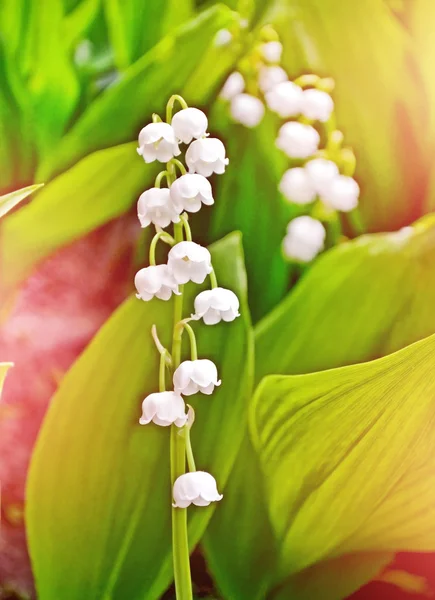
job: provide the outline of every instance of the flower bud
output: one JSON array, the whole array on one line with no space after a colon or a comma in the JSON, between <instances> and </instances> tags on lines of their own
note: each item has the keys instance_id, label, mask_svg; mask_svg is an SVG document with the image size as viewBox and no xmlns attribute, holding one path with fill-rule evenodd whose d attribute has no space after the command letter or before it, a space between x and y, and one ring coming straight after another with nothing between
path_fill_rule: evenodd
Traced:
<instances>
[{"instance_id":1,"label":"flower bud","mask_svg":"<svg viewBox=\"0 0 435 600\"><path fill-rule=\"evenodd\" d=\"M149 266L138 271L134 280L137 291L136 298L148 301L155 297L165 301L170 299L172 293L179 295L179 291L178 286L167 266L166 264Z\"/></svg>"},{"instance_id":2,"label":"flower bud","mask_svg":"<svg viewBox=\"0 0 435 600\"><path fill-rule=\"evenodd\" d=\"M220 97L226 100L231 100L235 96L243 92L245 87L245 82L243 76L238 72L233 72L227 79L220 93Z\"/></svg>"},{"instance_id":3,"label":"flower bud","mask_svg":"<svg viewBox=\"0 0 435 600\"><path fill-rule=\"evenodd\" d=\"M226 46L230 44L233 38L233 36L231 32L227 29L220 29L216 34L214 40L214 45L215 47L219 47Z\"/></svg>"},{"instance_id":4,"label":"flower bud","mask_svg":"<svg viewBox=\"0 0 435 600\"><path fill-rule=\"evenodd\" d=\"M311 182L307 172L304 168L298 167L287 170L284 174L279 185L279 189L286 199L296 204L301 205L308 204L314 201L316 196L316 192Z\"/></svg>"},{"instance_id":5,"label":"flower bud","mask_svg":"<svg viewBox=\"0 0 435 600\"><path fill-rule=\"evenodd\" d=\"M210 290L203 291L195 297L194 305L195 313L192 318L198 320L202 318L205 324L209 325L218 324L221 320L228 322L235 320L240 315L239 310L239 301L236 295L230 290L221 287L217 287Z\"/></svg>"},{"instance_id":6,"label":"flower bud","mask_svg":"<svg viewBox=\"0 0 435 600\"><path fill-rule=\"evenodd\" d=\"M225 145L218 139L214 138L198 139L192 143L187 150L186 155L186 162L189 168L190 173L197 173L206 177L210 177L213 173L220 174L224 173L226 165L229 163L229 159L225 157Z\"/></svg>"},{"instance_id":7,"label":"flower bud","mask_svg":"<svg viewBox=\"0 0 435 600\"><path fill-rule=\"evenodd\" d=\"M219 386L221 382L218 378L216 365L210 360L206 359L198 359L193 361L189 360L183 361L175 371L173 376L174 390L181 395L192 395L200 392L207 395L212 394L215 386Z\"/></svg>"},{"instance_id":8,"label":"flower bud","mask_svg":"<svg viewBox=\"0 0 435 600\"><path fill-rule=\"evenodd\" d=\"M325 205L336 210L346 212L353 210L358 205L358 201L360 190L357 182L352 178L344 175L340 175L335 178L326 186L321 195L321 199Z\"/></svg>"},{"instance_id":9,"label":"flower bud","mask_svg":"<svg viewBox=\"0 0 435 600\"><path fill-rule=\"evenodd\" d=\"M139 147L137 150L138 154L142 156L145 162L149 163L157 160L161 162L167 162L175 156L179 156L180 152L173 128L169 124L160 122L147 124L139 133Z\"/></svg>"},{"instance_id":10,"label":"flower bud","mask_svg":"<svg viewBox=\"0 0 435 600\"><path fill-rule=\"evenodd\" d=\"M288 122L281 127L276 142L276 146L285 152L291 158L307 158L313 155L318 150L318 146L320 141L320 137L318 133L313 127L297 122Z\"/></svg>"},{"instance_id":11,"label":"flower bud","mask_svg":"<svg viewBox=\"0 0 435 600\"><path fill-rule=\"evenodd\" d=\"M211 502L220 501L224 496L218 493L216 480L211 474L201 471L186 473L178 477L175 482L173 488L174 508L186 508L192 504L199 506L208 506Z\"/></svg>"},{"instance_id":12,"label":"flower bud","mask_svg":"<svg viewBox=\"0 0 435 600\"><path fill-rule=\"evenodd\" d=\"M292 220L287 227L287 233L283 242L283 250L287 258L303 263L310 262L323 248L326 235L326 231L321 222L314 219L309 216L301 216Z\"/></svg>"},{"instance_id":13,"label":"flower bud","mask_svg":"<svg viewBox=\"0 0 435 600\"><path fill-rule=\"evenodd\" d=\"M303 92L299 86L290 81L284 81L271 88L265 95L266 102L271 111L276 112L281 118L286 118L299 115L301 111Z\"/></svg>"},{"instance_id":14,"label":"flower bud","mask_svg":"<svg viewBox=\"0 0 435 600\"><path fill-rule=\"evenodd\" d=\"M308 89L303 92L303 96L301 108L302 115L311 120L317 120L321 122L325 122L328 121L334 108L334 103L330 95L323 91L315 89Z\"/></svg>"},{"instance_id":15,"label":"flower bud","mask_svg":"<svg viewBox=\"0 0 435 600\"><path fill-rule=\"evenodd\" d=\"M199 211L202 203L206 205L212 205L214 202L211 185L207 179L203 176L198 174L185 174L179 178L171 185L170 192L173 204L180 213L184 211L195 213Z\"/></svg>"},{"instance_id":16,"label":"flower bud","mask_svg":"<svg viewBox=\"0 0 435 600\"><path fill-rule=\"evenodd\" d=\"M318 158L306 162L305 169L310 179L312 185L317 193L317 194L321 195L329 184L339 175L339 171L335 162L322 158Z\"/></svg>"},{"instance_id":17,"label":"flower bud","mask_svg":"<svg viewBox=\"0 0 435 600\"><path fill-rule=\"evenodd\" d=\"M233 120L249 128L254 128L260 123L263 118L266 109L260 99L248 94L243 93L234 97L231 102L231 106L230 110Z\"/></svg>"},{"instance_id":18,"label":"flower bud","mask_svg":"<svg viewBox=\"0 0 435 600\"><path fill-rule=\"evenodd\" d=\"M171 222L176 223L180 221L179 212L175 207L171 198L169 188L152 188L142 193L137 204L137 209L138 217L142 227L146 227L151 223L164 228L168 226Z\"/></svg>"},{"instance_id":19,"label":"flower bud","mask_svg":"<svg viewBox=\"0 0 435 600\"><path fill-rule=\"evenodd\" d=\"M188 144L194 139L202 138L206 133L208 124L208 120L204 112L194 107L190 107L181 110L174 115L171 122L176 138L182 142Z\"/></svg>"},{"instance_id":20,"label":"flower bud","mask_svg":"<svg viewBox=\"0 0 435 600\"><path fill-rule=\"evenodd\" d=\"M168 266L175 280L179 284L184 284L190 281L198 284L203 283L205 279L212 271L210 252L205 248L194 242L190 241L183 241L172 247L168 254Z\"/></svg>"},{"instance_id":21,"label":"flower bud","mask_svg":"<svg viewBox=\"0 0 435 600\"><path fill-rule=\"evenodd\" d=\"M259 76L259 87L264 94L279 84L284 82L288 80L287 73L281 67L277 66L264 66L260 69Z\"/></svg>"},{"instance_id":22,"label":"flower bud","mask_svg":"<svg viewBox=\"0 0 435 600\"><path fill-rule=\"evenodd\" d=\"M271 41L266 43L261 46L261 52L265 60L270 63L278 63L281 58L283 47L281 43L277 41Z\"/></svg>"},{"instance_id":23,"label":"flower bud","mask_svg":"<svg viewBox=\"0 0 435 600\"><path fill-rule=\"evenodd\" d=\"M142 415L139 421L141 425L149 424L151 421L160 426L168 426L174 424L178 427L182 427L185 425L187 418L185 411L185 404L183 398L178 394L172 391L152 393L143 400L142 407Z\"/></svg>"}]
</instances>

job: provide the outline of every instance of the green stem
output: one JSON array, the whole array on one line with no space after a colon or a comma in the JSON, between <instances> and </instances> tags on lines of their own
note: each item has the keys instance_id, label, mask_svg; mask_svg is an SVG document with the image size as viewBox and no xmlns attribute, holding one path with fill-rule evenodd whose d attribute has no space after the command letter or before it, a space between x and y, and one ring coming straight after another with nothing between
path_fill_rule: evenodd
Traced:
<instances>
[{"instance_id":1,"label":"green stem","mask_svg":"<svg viewBox=\"0 0 435 600\"><path fill-rule=\"evenodd\" d=\"M218 284L216 276L214 269L213 269L210 274L210 280L212 289L217 288L218 286Z\"/></svg>"},{"instance_id":2,"label":"green stem","mask_svg":"<svg viewBox=\"0 0 435 600\"><path fill-rule=\"evenodd\" d=\"M181 161L175 158L172 158L170 162L176 166L177 166L180 171L182 175L185 175L187 172L185 167Z\"/></svg>"},{"instance_id":3,"label":"green stem","mask_svg":"<svg viewBox=\"0 0 435 600\"><path fill-rule=\"evenodd\" d=\"M184 214L180 215L180 220L183 226L185 233L187 242L188 241L192 241L192 236L190 227L188 221L188 217L186 213L182 213Z\"/></svg>"},{"instance_id":4,"label":"green stem","mask_svg":"<svg viewBox=\"0 0 435 600\"><path fill-rule=\"evenodd\" d=\"M197 360L198 356L197 349L196 337L193 329L186 321L182 324L188 333L190 341L191 355L191 359L192 361Z\"/></svg>"},{"instance_id":5,"label":"green stem","mask_svg":"<svg viewBox=\"0 0 435 600\"><path fill-rule=\"evenodd\" d=\"M163 231L158 231L154 236L151 242L149 252L149 262L151 266L156 266L156 260L155 256L156 248L157 244L160 239L171 246L175 243L172 237L167 232Z\"/></svg>"},{"instance_id":6,"label":"green stem","mask_svg":"<svg viewBox=\"0 0 435 600\"><path fill-rule=\"evenodd\" d=\"M159 392L165 392L166 390L166 352L162 352L160 355L159 374Z\"/></svg>"},{"instance_id":7,"label":"green stem","mask_svg":"<svg viewBox=\"0 0 435 600\"><path fill-rule=\"evenodd\" d=\"M158 114L154 113L153 112L152 119L153 123L162 122L162 120Z\"/></svg>"},{"instance_id":8,"label":"green stem","mask_svg":"<svg viewBox=\"0 0 435 600\"><path fill-rule=\"evenodd\" d=\"M186 453L187 461L189 469L190 472L194 472L196 471L196 467L191 444L190 435L190 427L186 427L185 431Z\"/></svg>"},{"instance_id":9,"label":"green stem","mask_svg":"<svg viewBox=\"0 0 435 600\"><path fill-rule=\"evenodd\" d=\"M167 123L171 124L173 109L175 101L178 101L182 108L183 109L189 108L188 107L188 106L184 99L179 95L172 95L167 104L166 111L166 119Z\"/></svg>"},{"instance_id":10,"label":"green stem","mask_svg":"<svg viewBox=\"0 0 435 600\"><path fill-rule=\"evenodd\" d=\"M160 188L163 177L168 177L168 173L166 170L161 172L156 176L154 187Z\"/></svg>"}]
</instances>

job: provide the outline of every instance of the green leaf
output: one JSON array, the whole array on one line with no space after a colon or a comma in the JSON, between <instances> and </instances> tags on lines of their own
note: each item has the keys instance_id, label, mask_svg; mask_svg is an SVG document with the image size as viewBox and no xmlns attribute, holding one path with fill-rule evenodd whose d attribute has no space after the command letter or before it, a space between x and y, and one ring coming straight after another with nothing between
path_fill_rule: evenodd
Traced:
<instances>
[{"instance_id":1,"label":"green leaf","mask_svg":"<svg viewBox=\"0 0 435 600\"><path fill-rule=\"evenodd\" d=\"M35 184L10 193L2 196L0 196L0 218L9 212L27 197L35 191L41 188L44 184Z\"/></svg>"},{"instance_id":2,"label":"green leaf","mask_svg":"<svg viewBox=\"0 0 435 600\"><path fill-rule=\"evenodd\" d=\"M164 324L171 323L171 302L141 303L133 297L126 301L103 327L66 376L52 402L37 443L30 470L27 494L27 532L38 593L40 600L98 598L142 600L159 598L171 580L169 453L169 430L153 426L139 427L138 422L142 397L157 389L158 355L150 336L151 325L156 322L160 337L167 345L170 334ZM235 290L242 302L242 317L230 324L212 327L198 326L198 345L201 355L216 360L223 383L213 398L193 397L191 402L196 412L196 423L192 431L197 467L211 471L217 478L220 487L224 488L238 450L243 432L239 425L246 411L245 403L250 392L252 345L246 297L246 279L239 235L232 235L212 247L213 261L220 284ZM190 510L190 541L192 548L196 545L214 511L212 507L205 510ZM196 287L188 290L185 312L189 315ZM226 452L215 452L222 446Z\"/></svg>"},{"instance_id":3,"label":"green leaf","mask_svg":"<svg viewBox=\"0 0 435 600\"><path fill-rule=\"evenodd\" d=\"M126 211L151 181L154 174L154 168L144 165L135 152L135 144L126 144L91 154L45 186L38 196L38 201L30 204L15 214L11 215L2 223L1 250L1 263L2 281L5 286L14 286L25 278L36 264L56 250Z\"/></svg>"},{"instance_id":4,"label":"green leaf","mask_svg":"<svg viewBox=\"0 0 435 600\"><path fill-rule=\"evenodd\" d=\"M84 38L88 30L96 18L100 9L101 0L82 0L69 14L64 17L62 28L63 26L64 43L66 48L70 49L74 49L74 46Z\"/></svg>"},{"instance_id":5,"label":"green leaf","mask_svg":"<svg viewBox=\"0 0 435 600\"><path fill-rule=\"evenodd\" d=\"M327 558L368 551L435 550L435 488L430 480L434 478L435 454L435 377L433 367L435 356L435 336L431 336L387 357L371 362L313 374L294 376L271 376L264 379L256 392L251 411L253 437L265 477L271 522L280 544L279 575L285 578Z\"/></svg>"}]
</instances>

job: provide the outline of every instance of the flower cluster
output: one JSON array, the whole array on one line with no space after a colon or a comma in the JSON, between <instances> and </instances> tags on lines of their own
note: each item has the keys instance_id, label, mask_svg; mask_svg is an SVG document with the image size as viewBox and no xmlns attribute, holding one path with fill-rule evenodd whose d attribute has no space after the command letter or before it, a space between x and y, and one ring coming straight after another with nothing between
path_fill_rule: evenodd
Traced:
<instances>
[{"instance_id":1,"label":"flower cluster","mask_svg":"<svg viewBox=\"0 0 435 600\"><path fill-rule=\"evenodd\" d=\"M218 286L209 250L193 241L188 221L188 213L197 213L203 205L211 206L214 202L212 188L208 179L213 173L223 174L228 163L223 142L207 135L208 121L206 115L196 108L188 107L181 96L173 96L168 103L165 123L157 115L153 115L153 121L140 131L138 153L148 163L156 160L167 164L166 168L157 176L154 187L144 192L138 200L138 217L142 227L155 226L156 232L150 246L149 266L141 269L134 278L138 298L147 302L155 298L166 301L174 295L174 321L172 354L160 344L155 327L152 334L161 357L159 391L149 395L143 400L140 424L145 425L152 423L163 427L172 426L178 428L184 440L184 450L190 472L180 474L173 482L174 507L185 508L191 504L206 506L221 499L215 479L210 474L196 470L190 443L190 429L193 423L193 408L187 412L184 397L199 393L209 395L221 384L216 366L210 359L198 358L195 334L189 322L201 320L208 326L224 321L232 321L239 316L239 300L232 291ZM210 276L211 289L200 292L194 300L194 312L190 318L182 318L183 286L188 283L202 284ZM156 265L155 252L158 241L170 246L166 264ZM191 360L180 361L182 334L186 330L190 338ZM166 368L172 371L172 390L166 391ZM179 159L182 144L186 145L185 160L188 170ZM181 109L172 116L175 100L181 104ZM164 230L172 223L174 236ZM164 179L168 187L160 187Z\"/></svg>"}]
</instances>

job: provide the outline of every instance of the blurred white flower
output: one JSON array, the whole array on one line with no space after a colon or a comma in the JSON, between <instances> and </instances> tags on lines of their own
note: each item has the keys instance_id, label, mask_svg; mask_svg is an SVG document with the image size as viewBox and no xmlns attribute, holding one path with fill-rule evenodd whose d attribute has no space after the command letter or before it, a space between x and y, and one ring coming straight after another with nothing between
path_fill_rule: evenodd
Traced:
<instances>
[{"instance_id":1,"label":"blurred white flower","mask_svg":"<svg viewBox=\"0 0 435 600\"><path fill-rule=\"evenodd\" d=\"M322 192L321 197L322 202L327 206L336 210L346 212L353 210L358 204L359 195L360 191L358 183L351 177L340 175L331 180Z\"/></svg>"},{"instance_id":2,"label":"blurred white flower","mask_svg":"<svg viewBox=\"0 0 435 600\"><path fill-rule=\"evenodd\" d=\"M142 227L146 227L151 223L159 226L163 228L167 227L171 222L176 223L180 221L179 213L173 203L170 194L169 188L151 188L140 195L137 205L137 209L138 217Z\"/></svg>"},{"instance_id":3,"label":"blurred white flower","mask_svg":"<svg viewBox=\"0 0 435 600\"><path fill-rule=\"evenodd\" d=\"M323 249L326 233L322 223L308 216L301 216L292 220L287 227L287 233L283 241L283 251L287 258L304 263L309 262Z\"/></svg>"},{"instance_id":4,"label":"blurred white flower","mask_svg":"<svg viewBox=\"0 0 435 600\"><path fill-rule=\"evenodd\" d=\"M229 164L229 159L225 157L225 146L219 139L213 138L206 138L194 141L187 150L185 159L191 173L197 173L206 177L210 177L213 173L220 174L225 173L225 167Z\"/></svg>"},{"instance_id":5,"label":"blurred white flower","mask_svg":"<svg viewBox=\"0 0 435 600\"><path fill-rule=\"evenodd\" d=\"M263 118L266 109L260 99L248 94L243 93L234 97L231 102L230 112L233 120L249 128L254 128L260 123Z\"/></svg>"},{"instance_id":6,"label":"blurred white flower","mask_svg":"<svg viewBox=\"0 0 435 600\"><path fill-rule=\"evenodd\" d=\"M180 213L184 211L195 213L199 211L202 203L206 205L212 205L214 202L211 184L204 176L197 174L185 174L179 178L171 185L170 192L173 203L176 208Z\"/></svg>"},{"instance_id":7,"label":"blurred white flower","mask_svg":"<svg viewBox=\"0 0 435 600\"><path fill-rule=\"evenodd\" d=\"M211 474L201 471L194 472L186 473L178 477L175 482L173 488L173 495L174 501L173 506L176 508L186 508L192 504L199 506L208 506L211 502L220 501L224 496L218 493L216 480Z\"/></svg>"},{"instance_id":8,"label":"blurred white flower","mask_svg":"<svg viewBox=\"0 0 435 600\"><path fill-rule=\"evenodd\" d=\"M190 107L181 110L174 115L171 122L173 130L177 139L184 143L189 144L194 139L202 138L206 133L208 125L208 119L204 112L194 107Z\"/></svg>"},{"instance_id":9,"label":"blurred white flower","mask_svg":"<svg viewBox=\"0 0 435 600\"><path fill-rule=\"evenodd\" d=\"M235 96L243 92L245 88L245 82L243 76L238 72L233 72L227 79L220 93L220 97L226 100L231 100Z\"/></svg>"},{"instance_id":10,"label":"blurred white flower","mask_svg":"<svg viewBox=\"0 0 435 600\"><path fill-rule=\"evenodd\" d=\"M222 29L217 32L215 37L214 40L214 46L216 47L220 47L228 45L232 41L233 37L232 33L227 29Z\"/></svg>"},{"instance_id":11,"label":"blurred white flower","mask_svg":"<svg viewBox=\"0 0 435 600\"><path fill-rule=\"evenodd\" d=\"M288 80L287 73L281 67L277 66L263 66L259 72L259 86L262 92L265 93L270 90L277 85L284 82Z\"/></svg>"},{"instance_id":12,"label":"blurred white flower","mask_svg":"<svg viewBox=\"0 0 435 600\"><path fill-rule=\"evenodd\" d=\"M263 57L267 62L272 63L277 63L280 61L283 49L282 44L278 41L272 41L266 43L261 46L261 52Z\"/></svg>"},{"instance_id":13,"label":"blurred white flower","mask_svg":"<svg viewBox=\"0 0 435 600\"><path fill-rule=\"evenodd\" d=\"M339 175L339 171L335 162L322 158L319 158L308 161L304 167L317 194L321 195L326 188L331 182L334 179Z\"/></svg>"},{"instance_id":14,"label":"blurred white flower","mask_svg":"<svg viewBox=\"0 0 435 600\"><path fill-rule=\"evenodd\" d=\"M168 254L168 265L169 269L172 273L175 280L178 284L184 284L190 281L198 284L203 283L205 279L212 271L210 252L205 248L194 242L190 241L183 241L172 247Z\"/></svg>"},{"instance_id":15,"label":"blurred white flower","mask_svg":"<svg viewBox=\"0 0 435 600\"><path fill-rule=\"evenodd\" d=\"M325 122L328 121L334 108L334 103L330 95L323 91L312 89L308 89L303 92L303 98L301 108L302 115L311 120L317 120L321 122Z\"/></svg>"},{"instance_id":16,"label":"blurred white flower","mask_svg":"<svg viewBox=\"0 0 435 600\"><path fill-rule=\"evenodd\" d=\"M286 122L280 129L276 142L276 146L285 152L291 158L307 158L313 155L318 150L318 146L320 141L320 137L318 133L313 127L297 122Z\"/></svg>"},{"instance_id":17,"label":"blurred white flower","mask_svg":"<svg viewBox=\"0 0 435 600\"><path fill-rule=\"evenodd\" d=\"M268 91L265 95L266 102L271 111L276 112L281 118L286 118L299 115L301 112L303 93L302 89L297 85L290 81L285 81L278 84Z\"/></svg>"},{"instance_id":18,"label":"blurred white flower","mask_svg":"<svg viewBox=\"0 0 435 600\"><path fill-rule=\"evenodd\" d=\"M195 314L191 317L197 320L202 318L205 324L212 325L219 323L221 320L229 322L240 316L239 309L240 304L236 294L230 290L219 287L204 291L197 295L194 302Z\"/></svg>"},{"instance_id":19,"label":"blurred white flower","mask_svg":"<svg viewBox=\"0 0 435 600\"><path fill-rule=\"evenodd\" d=\"M178 393L186 396L195 394L199 392L208 395L212 394L215 386L219 386L221 382L218 378L218 374L216 366L211 360L205 359L198 359L193 361L187 360L181 363L174 373L173 378L174 390Z\"/></svg>"},{"instance_id":20,"label":"blurred white flower","mask_svg":"<svg viewBox=\"0 0 435 600\"><path fill-rule=\"evenodd\" d=\"M151 422L151 421L160 426L168 426L175 424L178 428L185 425L187 418L185 411L185 404L183 398L178 394L172 391L165 392L153 393L149 395L143 400L142 407L142 415L139 421L140 425L145 425Z\"/></svg>"},{"instance_id":21,"label":"blurred white flower","mask_svg":"<svg viewBox=\"0 0 435 600\"><path fill-rule=\"evenodd\" d=\"M301 167L288 169L284 174L279 185L279 189L286 199L296 204L302 205L312 203L316 196L316 192L305 169Z\"/></svg>"},{"instance_id":22,"label":"blurred white flower","mask_svg":"<svg viewBox=\"0 0 435 600\"><path fill-rule=\"evenodd\" d=\"M134 282L137 291L136 298L148 301L155 297L163 300L167 300L171 297L172 293L179 295L178 285L174 279L166 264L151 266L142 269L137 272Z\"/></svg>"},{"instance_id":23,"label":"blurred white flower","mask_svg":"<svg viewBox=\"0 0 435 600\"><path fill-rule=\"evenodd\" d=\"M145 162L149 163L157 160L161 162L167 162L180 154L178 143L173 128L167 123L157 122L146 125L139 133L139 147L137 150L138 154L142 156Z\"/></svg>"}]
</instances>

